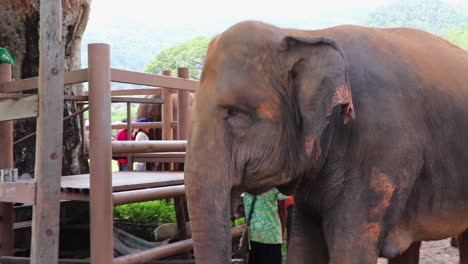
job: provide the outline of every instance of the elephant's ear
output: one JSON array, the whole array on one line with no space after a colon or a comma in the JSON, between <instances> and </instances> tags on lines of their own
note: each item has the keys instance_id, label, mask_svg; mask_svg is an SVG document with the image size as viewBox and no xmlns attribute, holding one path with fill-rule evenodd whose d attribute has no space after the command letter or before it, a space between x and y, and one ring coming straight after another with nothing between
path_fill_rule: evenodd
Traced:
<instances>
[{"instance_id":1,"label":"elephant's ear","mask_svg":"<svg viewBox=\"0 0 468 264\"><path fill-rule=\"evenodd\" d=\"M318 130L317 124L323 124L325 120L329 117L337 106L340 106L340 111L345 124L355 118L352 96L347 74L346 64L340 47L331 39L318 37L296 37L288 36L283 38L280 44L280 50L286 54L289 71L289 81L293 97L295 98L301 120L301 126L313 125Z\"/></svg>"}]
</instances>

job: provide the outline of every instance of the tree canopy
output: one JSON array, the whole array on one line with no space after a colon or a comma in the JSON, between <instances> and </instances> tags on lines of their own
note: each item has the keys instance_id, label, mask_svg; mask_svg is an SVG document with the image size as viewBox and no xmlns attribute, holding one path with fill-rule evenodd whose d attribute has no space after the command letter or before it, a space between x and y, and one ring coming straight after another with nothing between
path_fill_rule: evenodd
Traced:
<instances>
[{"instance_id":1,"label":"tree canopy","mask_svg":"<svg viewBox=\"0 0 468 264\"><path fill-rule=\"evenodd\" d=\"M468 20L468 15L461 10L440 0L401 0L390 5L383 7L377 9L368 15L364 22L365 25L379 27L409 27L421 29L441 36L446 36L449 30L461 28Z\"/></svg>"},{"instance_id":2,"label":"tree canopy","mask_svg":"<svg viewBox=\"0 0 468 264\"><path fill-rule=\"evenodd\" d=\"M462 26L456 29L452 29L447 31L447 39L453 43L467 50L468 50L468 22Z\"/></svg>"},{"instance_id":3,"label":"tree canopy","mask_svg":"<svg viewBox=\"0 0 468 264\"><path fill-rule=\"evenodd\" d=\"M194 79L199 79L204 62L208 45L213 37L204 37L200 36L183 43L163 50L152 60L146 65L145 70L146 73L161 74L165 70L172 70L173 72L180 67L186 67L190 68L190 77Z\"/></svg>"}]
</instances>

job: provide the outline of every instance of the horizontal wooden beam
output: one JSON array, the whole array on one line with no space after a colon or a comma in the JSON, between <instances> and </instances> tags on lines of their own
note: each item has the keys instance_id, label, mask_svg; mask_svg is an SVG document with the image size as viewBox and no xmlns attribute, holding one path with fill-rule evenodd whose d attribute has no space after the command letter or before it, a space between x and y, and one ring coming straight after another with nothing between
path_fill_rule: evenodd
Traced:
<instances>
[{"instance_id":1,"label":"horizontal wooden beam","mask_svg":"<svg viewBox=\"0 0 468 264\"><path fill-rule=\"evenodd\" d=\"M139 153L162 152L185 152L187 141L185 140L152 140L148 141L112 141L112 150L114 154L121 153L119 154L126 153Z\"/></svg>"},{"instance_id":2,"label":"horizontal wooden beam","mask_svg":"<svg viewBox=\"0 0 468 264\"><path fill-rule=\"evenodd\" d=\"M0 264L30 264L30 259L26 257L10 257L6 256L4 257L0 257ZM195 260L172 260L168 259L170 260L157 260L146 262L146 264L195 264ZM59 260L58 264L91 264L91 261L88 259L84 260L80 259L59 259ZM246 263L242 260L238 259L233 259L231 264L241 264Z\"/></svg>"},{"instance_id":3,"label":"horizontal wooden beam","mask_svg":"<svg viewBox=\"0 0 468 264\"><path fill-rule=\"evenodd\" d=\"M197 90L199 81L193 80L159 75L116 69L111 69L111 77L113 82L125 83L132 84L149 86L161 88L166 88L188 90L193 92ZM25 91L34 90L38 88L38 77L33 77L10 82L0 83L0 93L18 92ZM88 69L82 69L64 73L64 84L72 84L88 82ZM133 89L133 91L120 90L119 92L113 92L113 95L137 95L158 94L157 89L140 89Z\"/></svg>"},{"instance_id":4,"label":"horizontal wooden beam","mask_svg":"<svg viewBox=\"0 0 468 264\"><path fill-rule=\"evenodd\" d=\"M38 77L34 77L32 78L28 78L10 82L0 83L0 93L15 92L33 90L38 88ZM88 69L82 69L74 71L64 73L64 84L71 84L87 82L88 80Z\"/></svg>"},{"instance_id":5,"label":"horizontal wooden beam","mask_svg":"<svg viewBox=\"0 0 468 264\"><path fill-rule=\"evenodd\" d=\"M114 103L130 102L131 103L141 103L158 104L162 104L164 103L164 99L160 98L144 98L132 97L128 97L114 96L116 97L111 97L111 101ZM0 99L19 99L27 97L31 97L31 94L15 93L0 93ZM64 95L64 100L66 101L70 101L85 102L89 101L89 97L85 95L86 96L78 95Z\"/></svg>"},{"instance_id":6,"label":"horizontal wooden beam","mask_svg":"<svg viewBox=\"0 0 468 264\"><path fill-rule=\"evenodd\" d=\"M198 87L198 81L187 79L158 75L116 69L111 69L111 80L114 82L133 84L157 87L179 89L183 90L196 91Z\"/></svg>"},{"instance_id":7,"label":"horizontal wooden beam","mask_svg":"<svg viewBox=\"0 0 468 264\"><path fill-rule=\"evenodd\" d=\"M115 90L111 90L111 95L114 96L118 96L137 95L160 95L161 93L161 88L155 87L156 88L144 89L133 89Z\"/></svg>"},{"instance_id":8,"label":"horizontal wooden beam","mask_svg":"<svg viewBox=\"0 0 468 264\"><path fill-rule=\"evenodd\" d=\"M30 258L22 257L0 257L0 264L30 264L31 262ZM58 264L90 264L90 262L89 260L69 259L59 259Z\"/></svg>"},{"instance_id":9,"label":"horizontal wooden beam","mask_svg":"<svg viewBox=\"0 0 468 264\"><path fill-rule=\"evenodd\" d=\"M155 153L135 153L131 155L133 162L165 162L180 163L184 163L185 161L185 152L157 152ZM125 158L126 156L122 154L113 154L113 158Z\"/></svg>"},{"instance_id":10,"label":"horizontal wooden beam","mask_svg":"<svg viewBox=\"0 0 468 264\"><path fill-rule=\"evenodd\" d=\"M136 95L161 95L161 89L163 88L157 87L153 87L155 88L137 89L129 89L115 90L111 90L111 95L113 96L117 96ZM86 91L85 90L84 95L88 95L88 91ZM169 89L172 91L173 91L173 89Z\"/></svg>"},{"instance_id":11,"label":"horizontal wooden beam","mask_svg":"<svg viewBox=\"0 0 468 264\"><path fill-rule=\"evenodd\" d=\"M164 99L160 98L144 98L126 97L111 97L111 102L114 103L140 103L159 104L164 104Z\"/></svg>"},{"instance_id":12,"label":"horizontal wooden beam","mask_svg":"<svg viewBox=\"0 0 468 264\"><path fill-rule=\"evenodd\" d=\"M164 103L164 99L158 98L147 98L127 97L111 97L111 102L114 103L125 103L129 102L130 103L139 103L158 104L162 104ZM65 95L63 100L70 101L85 101L83 102L89 101L89 97L87 96L71 95Z\"/></svg>"},{"instance_id":13,"label":"horizontal wooden beam","mask_svg":"<svg viewBox=\"0 0 468 264\"><path fill-rule=\"evenodd\" d=\"M135 264L146 263L152 260L164 258L185 252L190 251L193 247L193 239L188 239L164 245L154 248L138 252L115 258L114 259L114 264ZM231 232L232 237L240 237L245 229L245 225L232 227Z\"/></svg>"},{"instance_id":14,"label":"horizontal wooden beam","mask_svg":"<svg viewBox=\"0 0 468 264\"><path fill-rule=\"evenodd\" d=\"M25 221L23 222L18 222L14 223L13 227L16 231L16 229L31 228L32 224L32 221Z\"/></svg>"},{"instance_id":15,"label":"horizontal wooden beam","mask_svg":"<svg viewBox=\"0 0 468 264\"><path fill-rule=\"evenodd\" d=\"M0 182L0 201L5 202L15 202L31 204L35 204L36 200L36 184L33 182Z\"/></svg>"},{"instance_id":16,"label":"horizontal wooden beam","mask_svg":"<svg viewBox=\"0 0 468 264\"><path fill-rule=\"evenodd\" d=\"M121 192L117 192L113 193L113 204L114 206L118 205L127 204L157 200L179 197L185 195L185 185L174 185L176 186L171 186L154 188L150 188L138 190L127 191Z\"/></svg>"},{"instance_id":17,"label":"horizontal wooden beam","mask_svg":"<svg viewBox=\"0 0 468 264\"><path fill-rule=\"evenodd\" d=\"M0 99L18 99L26 97L31 96L31 94L15 93L0 93Z\"/></svg>"},{"instance_id":18,"label":"horizontal wooden beam","mask_svg":"<svg viewBox=\"0 0 468 264\"><path fill-rule=\"evenodd\" d=\"M30 264L30 259L25 257L0 257L0 264ZM195 264L195 260L194 259L190 260L174 260L168 259L170 260L155 260L147 262L145 263L148 264ZM59 259L59 260L58 264L91 264L91 261L89 259L85 260L77 259ZM244 260L238 259L233 259L231 263L234 264L245 264Z\"/></svg>"},{"instance_id":19,"label":"horizontal wooden beam","mask_svg":"<svg viewBox=\"0 0 468 264\"><path fill-rule=\"evenodd\" d=\"M162 122L133 122L135 123L131 123L131 127L134 128L162 128ZM125 123L119 123L117 124L112 124L112 129L125 129L127 128L127 124ZM174 128L176 128L178 123L177 121L172 121L171 123L171 127Z\"/></svg>"},{"instance_id":20,"label":"horizontal wooden beam","mask_svg":"<svg viewBox=\"0 0 468 264\"><path fill-rule=\"evenodd\" d=\"M62 191L60 195L61 199L61 200L76 201L89 201L90 197L89 198L89 193L77 192L66 192Z\"/></svg>"},{"instance_id":21,"label":"horizontal wooden beam","mask_svg":"<svg viewBox=\"0 0 468 264\"><path fill-rule=\"evenodd\" d=\"M4 121L25 118L34 117L38 116L38 95L32 95L30 96L18 99L0 101L0 121Z\"/></svg>"}]
</instances>

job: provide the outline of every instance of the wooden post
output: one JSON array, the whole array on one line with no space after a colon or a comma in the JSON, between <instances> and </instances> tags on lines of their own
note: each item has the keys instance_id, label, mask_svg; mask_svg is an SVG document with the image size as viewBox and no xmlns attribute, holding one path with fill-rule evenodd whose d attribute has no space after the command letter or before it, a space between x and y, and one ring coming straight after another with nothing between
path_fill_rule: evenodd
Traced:
<instances>
[{"instance_id":1,"label":"wooden post","mask_svg":"<svg viewBox=\"0 0 468 264\"><path fill-rule=\"evenodd\" d=\"M36 185L36 203L33 207L32 239L31 252L31 264L58 263L59 235L60 187L62 168L62 153L64 94L64 49L62 39L62 0L40 0L39 67L38 89L39 97L39 115L37 121L35 176Z\"/></svg>"},{"instance_id":2,"label":"wooden post","mask_svg":"<svg viewBox=\"0 0 468 264\"><path fill-rule=\"evenodd\" d=\"M167 88L162 88L162 99L164 99L164 103L162 106L162 140L174 140L174 131L170 123L173 121L173 104L171 90ZM173 170L174 166L170 163L164 163L162 166L164 170ZM167 70L163 71L163 75L168 76L172 76L171 71Z\"/></svg>"},{"instance_id":3,"label":"wooden post","mask_svg":"<svg viewBox=\"0 0 468 264\"><path fill-rule=\"evenodd\" d=\"M132 127L131 122L132 124L131 115L131 103L129 102L127 102L127 140L130 141L131 141L132 137ZM127 161L126 165L124 165L126 171L133 171L133 165L132 154L127 154Z\"/></svg>"},{"instance_id":4,"label":"wooden post","mask_svg":"<svg viewBox=\"0 0 468 264\"><path fill-rule=\"evenodd\" d=\"M190 110L190 91L178 90L178 130L178 140L186 140L188 137L188 124L190 116L189 110ZM174 199L178 230L181 230L181 238L187 238L188 234L186 228L186 223L188 220L187 203L185 197L178 197ZM178 77L188 79L189 77L189 68L178 68ZM182 166L178 166L178 170L184 171L183 164Z\"/></svg>"},{"instance_id":5,"label":"wooden post","mask_svg":"<svg viewBox=\"0 0 468 264\"><path fill-rule=\"evenodd\" d=\"M79 116L79 122L81 130L81 137L82 141L81 150L81 158L84 160L87 154L86 145L86 130L85 126L84 113L81 113ZM77 104L77 111L79 112L83 110L84 108L83 104Z\"/></svg>"},{"instance_id":6,"label":"wooden post","mask_svg":"<svg viewBox=\"0 0 468 264\"><path fill-rule=\"evenodd\" d=\"M189 126L190 112L190 92L185 90L179 90L178 93L178 140L186 140L188 137ZM189 68L178 68L178 77L180 78L189 79Z\"/></svg>"},{"instance_id":7,"label":"wooden post","mask_svg":"<svg viewBox=\"0 0 468 264\"><path fill-rule=\"evenodd\" d=\"M10 256L14 254L13 241L14 237L13 226L13 208L11 203L6 203L0 202L0 256ZM13 152L13 130L12 121L0 122L0 149L2 150L0 154L0 168L10 168L14 167ZM5 64L0 64L0 83L11 81L11 64L3 63Z\"/></svg>"},{"instance_id":8,"label":"wooden post","mask_svg":"<svg viewBox=\"0 0 468 264\"><path fill-rule=\"evenodd\" d=\"M165 140L173 140L173 130L171 126L171 122L173 121L173 103L171 99L171 91L167 88L163 88L162 91L162 99L164 99L164 103L162 106L162 121L163 125L162 130L162 139ZM164 70L163 75L167 76L171 76L171 71L165 71Z\"/></svg>"},{"instance_id":9,"label":"wooden post","mask_svg":"<svg viewBox=\"0 0 468 264\"><path fill-rule=\"evenodd\" d=\"M111 83L110 64L110 49L109 45L103 44L88 44L89 94L90 145L89 155L90 159L90 200L91 222L91 263L95 264L108 263L113 263L113 238L112 183L111 160L112 156L111 143L111 96L110 87Z\"/></svg>"}]
</instances>

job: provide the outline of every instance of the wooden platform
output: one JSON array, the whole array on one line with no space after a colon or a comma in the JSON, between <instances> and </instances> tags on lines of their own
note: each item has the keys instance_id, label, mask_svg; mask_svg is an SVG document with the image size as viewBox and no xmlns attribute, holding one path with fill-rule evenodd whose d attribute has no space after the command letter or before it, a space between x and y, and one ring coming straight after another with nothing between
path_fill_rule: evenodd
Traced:
<instances>
[{"instance_id":1,"label":"wooden platform","mask_svg":"<svg viewBox=\"0 0 468 264\"><path fill-rule=\"evenodd\" d=\"M166 172L144 171L132 171L130 172L114 172L112 182L114 192L133 190L178 185L184 184L184 172ZM82 175L63 176L61 181L62 199L67 200L89 200L90 180L90 174L80 174Z\"/></svg>"},{"instance_id":2,"label":"wooden platform","mask_svg":"<svg viewBox=\"0 0 468 264\"><path fill-rule=\"evenodd\" d=\"M130 172L114 172L112 181L113 187L113 192L125 191L142 189L180 185L184 184L184 172L177 172L135 171ZM88 201L90 188L90 174L81 174L83 175L62 176L61 185L61 200L67 200ZM0 183L0 197L2 201L13 202L20 202L28 204L35 204L35 183L31 180L30 182Z\"/></svg>"},{"instance_id":3,"label":"wooden platform","mask_svg":"<svg viewBox=\"0 0 468 264\"><path fill-rule=\"evenodd\" d=\"M180 163L184 163L185 161L185 152L163 152L159 153L140 153L132 154L132 160L135 162L167 162Z\"/></svg>"},{"instance_id":4,"label":"wooden platform","mask_svg":"<svg viewBox=\"0 0 468 264\"><path fill-rule=\"evenodd\" d=\"M130 172L113 172L113 176L112 183L114 192L119 191L131 190L147 188L168 186L182 184L184 183L184 172L167 172L145 171L132 171ZM63 192L89 192L90 184L89 177L90 179L90 174L80 174L82 175L62 176L61 187Z\"/></svg>"}]
</instances>

